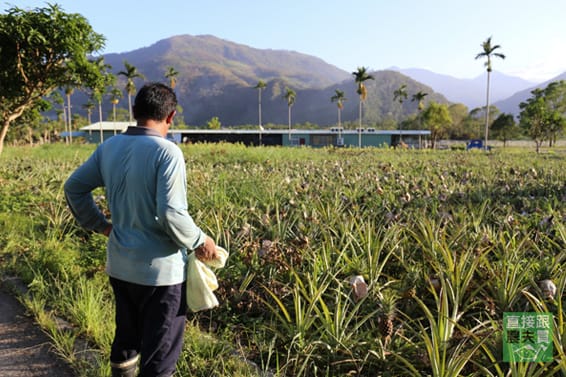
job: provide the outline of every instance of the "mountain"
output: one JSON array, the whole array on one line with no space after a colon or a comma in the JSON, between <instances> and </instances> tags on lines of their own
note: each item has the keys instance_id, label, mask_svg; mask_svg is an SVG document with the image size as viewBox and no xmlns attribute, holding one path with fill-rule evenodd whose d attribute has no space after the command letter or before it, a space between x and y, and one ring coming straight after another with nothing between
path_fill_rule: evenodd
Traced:
<instances>
[{"instance_id":1,"label":"mountain","mask_svg":"<svg viewBox=\"0 0 566 377\"><path fill-rule=\"evenodd\" d=\"M429 86L435 91L444 94L448 100L452 102L465 104L470 110L479 107L485 106L486 100L486 92L487 78L486 73L472 79L461 79L446 75L436 73L423 69L414 68L406 69L392 68L420 82ZM535 83L516 77L506 75L496 71L492 71L490 78L490 104L508 98L516 93L536 85Z\"/></svg>"},{"instance_id":2,"label":"mountain","mask_svg":"<svg viewBox=\"0 0 566 377\"><path fill-rule=\"evenodd\" d=\"M537 85L532 86L527 89L520 91L505 99L497 102L493 103L501 112L513 114L517 116L520 111L519 104L526 101L527 99L531 97L531 91L537 88L543 89L551 83L557 81L566 80L566 71L560 75L552 79Z\"/></svg>"},{"instance_id":3,"label":"mountain","mask_svg":"<svg viewBox=\"0 0 566 377\"><path fill-rule=\"evenodd\" d=\"M181 35L159 41L151 46L124 53L105 55L105 61L112 66L115 73L123 69L124 60L137 67L148 79L163 80L167 67L172 66L179 72L177 84L180 96L206 96L217 93L222 88L230 85L253 86L260 80L282 79L295 88L323 87L348 77L348 73L315 57L291 51L257 49L220 39L210 35L195 36Z\"/></svg>"},{"instance_id":4,"label":"mountain","mask_svg":"<svg viewBox=\"0 0 566 377\"><path fill-rule=\"evenodd\" d=\"M330 100L336 89L344 90L347 98L342 115L343 122L353 121L358 118L358 97L352 74L342 70L315 57L291 51L253 48L207 35L200 36L180 35L159 41L150 46L123 53L105 55L105 62L112 66L111 72L115 74L124 69L124 60L134 66L145 76L145 80L135 79L137 89L146 81L166 81L165 74L169 66L178 71L176 90L186 124L202 126L213 117L217 116L223 125L257 124L258 112L258 92L254 87L261 79L268 85L262 92L262 115L263 123L287 124L287 104L283 97L286 87L292 88L297 94L295 103L292 109L292 123L308 122L324 126L336 124L337 118L337 107ZM400 73L392 71L372 72L376 79L367 81L368 98L364 107L364 121L372 123L389 119L398 120L416 112L416 104L410 101L410 96L421 90L429 94L425 99L446 103L447 99L432 89ZM407 85L409 99L402 104L393 101L393 92L402 84ZM118 76L118 88L125 88L125 77ZM127 106L127 101L124 97L118 106L123 108ZM106 103L103 111L107 113L111 108Z\"/></svg>"}]
</instances>

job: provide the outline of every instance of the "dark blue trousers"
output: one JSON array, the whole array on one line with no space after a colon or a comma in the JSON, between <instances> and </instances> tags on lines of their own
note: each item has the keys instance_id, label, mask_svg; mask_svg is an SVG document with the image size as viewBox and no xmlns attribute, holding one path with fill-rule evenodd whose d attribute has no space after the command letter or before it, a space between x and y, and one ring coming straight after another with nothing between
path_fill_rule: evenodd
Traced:
<instances>
[{"instance_id":1,"label":"dark blue trousers","mask_svg":"<svg viewBox=\"0 0 566 377\"><path fill-rule=\"evenodd\" d=\"M112 345L110 359L114 363L120 363L141 355L139 377L168 377L173 374L183 345L186 309L185 283L171 286L144 286L110 278L110 282L114 292L116 307L116 328L115 337Z\"/></svg>"}]
</instances>

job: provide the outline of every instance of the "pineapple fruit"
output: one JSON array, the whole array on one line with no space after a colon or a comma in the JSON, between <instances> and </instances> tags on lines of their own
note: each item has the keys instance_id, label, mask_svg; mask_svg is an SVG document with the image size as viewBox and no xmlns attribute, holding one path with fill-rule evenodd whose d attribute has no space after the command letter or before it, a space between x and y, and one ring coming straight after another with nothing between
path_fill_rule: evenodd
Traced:
<instances>
[{"instance_id":1,"label":"pineapple fruit","mask_svg":"<svg viewBox=\"0 0 566 377\"><path fill-rule=\"evenodd\" d=\"M383 340L384 344L387 344L390 340L394 330L394 321L396 314L396 307L398 299L394 291L385 290L387 291L382 292L382 296L379 304L378 319L378 328Z\"/></svg>"}]
</instances>

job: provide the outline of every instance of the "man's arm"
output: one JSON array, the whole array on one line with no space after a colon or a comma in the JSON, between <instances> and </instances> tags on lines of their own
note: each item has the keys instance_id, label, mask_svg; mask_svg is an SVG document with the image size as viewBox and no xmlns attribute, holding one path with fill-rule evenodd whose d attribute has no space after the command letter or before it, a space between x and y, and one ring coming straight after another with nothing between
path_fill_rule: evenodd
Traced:
<instances>
[{"instance_id":1,"label":"man's arm","mask_svg":"<svg viewBox=\"0 0 566 377\"><path fill-rule=\"evenodd\" d=\"M187 249L194 250L204 245L207 241L207 236L195 223L193 219L188 212L185 162L181 151L177 147L171 149L168 156L159 165L157 175L156 200L157 202L157 220L164 228L167 233L176 244Z\"/></svg>"},{"instance_id":2,"label":"man's arm","mask_svg":"<svg viewBox=\"0 0 566 377\"><path fill-rule=\"evenodd\" d=\"M92 190L103 185L103 181L96 164L96 156L93 154L87 161L76 170L72 174L66 181L64 186L65 198L74 217L81 226L87 229L95 231L99 233L106 233L111 225L106 219L104 215L94 201L92 194Z\"/></svg>"}]
</instances>

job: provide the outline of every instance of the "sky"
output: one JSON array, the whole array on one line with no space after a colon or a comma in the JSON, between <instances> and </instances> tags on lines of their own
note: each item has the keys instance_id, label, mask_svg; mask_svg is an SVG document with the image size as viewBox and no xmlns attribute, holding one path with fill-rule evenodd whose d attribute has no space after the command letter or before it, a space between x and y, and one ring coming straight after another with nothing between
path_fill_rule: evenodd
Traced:
<instances>
[{"instance_id":1,"label":"sky","mask_svg":"<svg viewBox=\"0 0 566 377\"><path fill-rule=\"evenodd\" d=\"M392 68L420 68L459 78L474 78L485 73L485 59L474 59L482 50L481 43L491 36L493 45L502 46L496 51L505 55L505 59L492 59L493 70L539 83L555 77L566 71L566 1L562 0L343 0L83 0L49 0L69 13L79 13L87 19L95 31L105 36L107 45L101 54L126 52L149 46L162 39L177 35L210 35L259 49L289 50L315 56L345 71L352 72L363 65L372 71ZM1 13L14 5L26 9L46 6L47 1L11 0L2 4Z\"/></svg>"}]
</instances>

